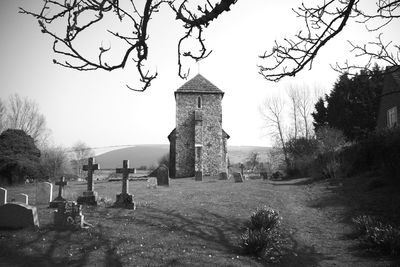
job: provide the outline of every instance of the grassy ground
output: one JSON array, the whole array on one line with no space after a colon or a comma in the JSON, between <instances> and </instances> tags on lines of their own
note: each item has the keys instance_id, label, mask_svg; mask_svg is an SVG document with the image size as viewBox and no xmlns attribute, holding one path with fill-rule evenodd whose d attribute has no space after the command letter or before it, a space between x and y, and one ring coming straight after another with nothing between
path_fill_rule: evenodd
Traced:
<instances>
[{"instance_id":1,"label":"grassy ground","mask_svg":"<svg viewBox=\"0 0 400 267\"><path fill-rule=\"evenodd\" d=\"M239 246L243 225L257 206L267 205L279 211L283 218L283 228L286 233L282 261L277 266L386 266L393 264L392 259L366 255L357 246L357 241L350 238L351 230L348 217L355 212L363 212L354 204L348 205L348 199L357 202L357 195L377 193L373 191L364 191L358 186L360 194L351 194L351 186L356 187L352 182L319 182L311 185L307 179L278 182L255 180L249 180L241 184L230 181L220 181L208 176L203 182L196 182L191 179L171 180L170 187L147 188L144 181L130 182L130 190L135 196L137 210L114 209L103 203L95 208L85 207L83 212L86 220L95 227L78 231L55 231L52 226L52 211L44 206L38 206L39 218L41 226L39 230L28 229L17 231L0 231L0 266L190 266L263 266L268 264L258 258L242 255ZM96 181L95 189L106 202L111 203L120 190L121 182ZM66 189L66 197L75 200L86 188L85 182L71 182ZM10 196L18 192L26 192L32 196L34 191L33 184L9 188Z\"/></svg>"}]
</instances>

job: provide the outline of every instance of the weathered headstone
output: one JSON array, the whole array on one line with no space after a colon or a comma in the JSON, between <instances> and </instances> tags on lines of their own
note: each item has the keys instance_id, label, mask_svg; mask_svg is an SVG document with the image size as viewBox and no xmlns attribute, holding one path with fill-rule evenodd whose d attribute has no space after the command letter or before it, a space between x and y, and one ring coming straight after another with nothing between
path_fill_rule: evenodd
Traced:
<instances>
[{"instance_id":1,"label":"weathered headstone","mask_svg":"<svg viewBox=\"0 0 400 267\"><path fill-rule=\"evenodd\" d=\"M261 176L256 174L252 174L248 176L248 179L254 180L259 179L261 179Z\"/></svg>"},{"instance_id":2,"label":"weathered headstone","mask_svg":"<svg viewBox=\"0 0 400 267\"><path fill-rule=\"evenodd\" d=\"M241 173L235 172L233 174L234 181L235 183L239 183L243 182L243 178Z\"/></svg>"},{"instance_id":3,"label":"weathered headstone","mask_svg":"<svg viewBox=\"0 0 400 267\"><path fill-rule=\"evenodd\" d=\"M81 205L79 205L74 201L67 201L62 203L60 202L54 214L54 224L57 229L76 229L83 228L84 226L84 217L81 210Z\"/></svg>"},{"instance_id":4,"label":"weathered headstone","mask_svg":"<svg viewBox=\"0 0 400 267\"><path fill-rule=\"evenodd\" d=\"M53 188L53 184L48 182L40 182L42 183L38 183L36 187L36 205L45 204L47 205L48 204L52 201L53 197L52 198Z\"/></svg>"},{"instance_id":5,"label":"weathered headstone","mask_svg":"<svg viewBox=\"0 0 400 267\"><path fill-rule=\"evenodd\" d=\"M28 205L29 198L27 194L20 193L20 194L15 195L14 200L15 198L15 202L20 203L22 203Z\"/></svg>"},{"instance_id":6,"label":"weathered headstone","mask_svg":"<svg viewBox=\"0 0 400 267\"><path fill-rule=\"evenodd\" d=\"M261 172L260 175L261 176L263 180L268 180L268 173L266 172Z\"/></svg>"},{"instance_id":7,"label":"weathered headstone","mask_svg":"<svg viewBox=\"0 0 400 267\"><path fill-rule=\"evenodd\" d=\"M221 172L219 175L219 180L227 180L228 178L228 176L226 172Z\"/></svg>"},{"instance_id":8,"label":"weathered headstone","mask_svg":"<svg viewBox=\"0 0 400 267\"><path fill-rule=\"evenodd\" d=\"M59 186L58 196L52 201L50 202L49 207L52 208L57 208L59 204L59 203L63 203L67 200L62 197L63 193L63 187L67 185L67 183L64 176L62 176L61 178L60 176L60 181L56 182L55 184Z\"/></svg>"},{"instance_id":9,"label":"weathered headstone","mask_svg":"<svg viewBox=\"0 0 400 267\"><path fill-rule=\"evenodd\" d=\"M35 226L39 227L39 223L37 211L36 207L21 203L6 203L0 207L0 228L11 229L18 229L28 227Z\"/></svg>"},{"instance_id":10,"label":"weathered headstone","mask_svg":"<svg viewBox=\"0 0 400 267\"><path fill-rule=\"evenodd\" d=\"M147 183L147 188L156 188L157 186L157 178L153 177L149 177L151 178L148 178Z\"/></svg>"},{"instance_id":11,"label":"weathered headstone","mask_svg":"<svg viewBox=\"0 0 400 267\"><path fill-rule=\"evenodd\" d=\"M115 206L120 207L131 208L135 209L135 204L133 200L133 195L129 194L129 183L128 179L129 177L129 173L135 173L135 169L133 168L129 168L129 160L123 160L123 168L117 168L116 171L118 173L122 173L123 176L122 181L122 192L116 196L116 201L114 205Z\"/></svg>"},{"instance_id":12,"label":"weathered headstone","mask_svg":"<svg viewBox=\"0 0 400 267\"><path fill-rule=\"evenodd\" d=\"M203 175L202 171L196 171L195 174L195 181L202 181L203 177Z\"/></svg>"},{"instance_id":13,"label":"weathered headstone","mask_svg":"<svg viewBox=\"0 0 400 267\"><path fill-rule=\"evenodd\" d=\"M83 192L83 196L78 197L77 202L79 203L77 204L97 205L97 192L93 191L93 184L94 186L93 177L93 173L95 170L99 170L100 168L99 164L95 164L95 159L93 158L88 158L88 165L83 165L83 170L88 172L87 185L87 191Z\"/></svg>"},{"instance_id":14,"label":"weathered headstone","mask_svg":"<svg viewBox=\"0 0 400 267\"><path fill-rule=\"evenodd\" d=\"M1 188L0 186L0 206L6 204L7 202L7 190L5 188Z\"/></svg>"},{"instance_id":15,"label":"weathered headstone","mask_svg":"<svg viewBox=\"0 0 400 267\"><path fill-rule=\"evenodd\" d=\"M157 185L162 186L169 186L169 172L168 167L162 164L162 165L159 166L157 173Z\"/></svg>"}]
</instances>

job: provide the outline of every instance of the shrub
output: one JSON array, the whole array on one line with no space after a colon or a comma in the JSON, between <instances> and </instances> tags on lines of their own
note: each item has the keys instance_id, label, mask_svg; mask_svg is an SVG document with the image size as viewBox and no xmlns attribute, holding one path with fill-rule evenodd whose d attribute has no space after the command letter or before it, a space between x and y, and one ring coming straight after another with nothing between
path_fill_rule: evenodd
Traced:
<instances>
[{"instance_id":1,"label":"shrub","mask_svg":"<svg viewBox=\"0 0 400 267\"><path fill-rule=\"evenodd\" d=\"M309 138L301 137L299 138L293 138L289 139L286 143L286 147L287 151L290 161L290 165L286 171L288 176L293 178L298 177L305 177L310 175L310 170L313 162L314 156L317 150L317 140L314 138Z\"/></svg>"},{"instance_id":2,"label":"shrub","mask_svg":"<svg viewBox=\"0 0 400 267\"><path fill-rule=\"evenodd\" d=\"M276 180L278 179L282 179L283 175L280 171L275 171L277 172L272 173L271 178Z\"/></svg>"},{"instance_id":3,"label":"shrub","mask_svg":"<svg viewBox=\"0 0 400 267\"><path fill-rule=\"evenodd\" d=\"M279 224L281 219L278 212L270 208L264 206L257 209L252 215L250 219L247 223L246 231L244 233L241 237L241 245L243 249L244 253L252 255L261 256L271 261L275 261L279 259L280 252L279 249L279 239L280 235L278 229Z\"/></svg>"},{"instance_id":4,"label":"shrub","mask_svg":"<svg viewBox=\"0 0 400 267\"><path fill-rule=\"evenodd\" d=\"M394 178L400 177L400 128L381 130L371 133L364 139L359 141L351 146L348 147L341 151L340 156L343 158L342 162L348 162L348 167L346 171L347 176L369 171L382 171L386 176Z\"/></svg>"},{"instance_id":5,"label":"shrub","mask_svg":"<svg viewBox=\"0 0 400 267\"><path fill-rule=\"evenodd\" d=\"M365 215L361 215L357 217L352 219L353 222L355 226L357 236L361 236L365 235L368 231L376 226L380 227L379 226L381 223L373 217Z\"/></svg>"},{"instance_id":6,"label":"shrub","mask_svg":"<svg viewBox=\"0 0 400 267\"><path fill-rule=\"evenodd\" d=\"M380 251L385 254L389 254L395 256L400 255L400 231L399 227L395 227L389 224L383 222L373 217L363 215L355 218L353 221L355 225L358 236L359 235L361 243L369 247Z\"/></svg>"},{"instance_id":7,"label":"shrub","mask_svg":"<svg viewBox=\"0 0 400 267\"><path fill-rule=\"evenodd\" d=\"M268 231L276 227L279 223L280 222L279 217L279 213L270 208L263 206L264 207L257 208L257 210L252 214L249 222L248 227L251 230L259 230L263 229L267 231Z\"/></svg>"}]
</instances>

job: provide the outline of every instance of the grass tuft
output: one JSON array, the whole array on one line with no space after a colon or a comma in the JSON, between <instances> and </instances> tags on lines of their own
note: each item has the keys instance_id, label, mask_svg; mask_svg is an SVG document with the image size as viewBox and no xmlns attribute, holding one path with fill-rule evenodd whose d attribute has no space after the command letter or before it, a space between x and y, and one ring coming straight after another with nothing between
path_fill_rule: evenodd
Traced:
<instances>
[{"instance_id":1,"label":"grass tuft","mask_svg":"<svg viewBox=\"0 0 400 267\"><path fill-rule=\"evenodd\" d=\"M360 241L363 245L367 247L382 253L391 255L396 256L400 256L400 230L399 228L383 222L377 218L365 215L361 215L353 219L353 223L355 224L356 231Z\"/></svg>"}]
</instances>

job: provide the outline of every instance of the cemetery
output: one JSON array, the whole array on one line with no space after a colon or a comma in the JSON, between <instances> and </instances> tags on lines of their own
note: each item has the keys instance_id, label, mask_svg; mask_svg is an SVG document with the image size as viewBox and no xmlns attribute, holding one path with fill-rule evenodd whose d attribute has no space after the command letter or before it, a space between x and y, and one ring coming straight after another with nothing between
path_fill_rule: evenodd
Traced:
<instances>
[{"instance_id":1,"label":"cemetery","mask_svg":"<svg viewBox=\"0 0 400 267\"><path fill-rule=\"evenodd\" d=\"M226 266L346 266L367 267L400 266L400 26L400 0L355 1L248 1L226 0L175 1L93 0L74 1L60 0L22 1L0 0L1 35L0 102L0 267L27 266Z\"/></svg>"},{"instance_id":2,"label":"cemetery","mask_svg":"<svg viewBox=\"0 0 400 267\"><path fill-rule=\"evenodd\" d=\"M295 241L297 231L319 228L322 234L307 234L311 244L318 244L318 249L327 249L331 246L341 246L345 244L343 240L329 240L328 236L340 228L344 235L351 232L342 221L329 222L327 214L340 212L337 207L317 208L308 204L310 196L316 197L315 204L324 207L325 199L331 197L336 186L326 183L312 188L308 187L309 179L300 179L285 181L263 179L265 172L256 178L244 179L239 170L228 175L228 179L220 179L220 176L204 176L200 182L195 177L176 179L168 179L166 185L163 166L156 170L157 177L148 177L147 181L140 179L129 180L128 177L134 172L127 160L114 170L122 175L122 179L118 181L110 181L103 179L83 181L67 181L62 177L54 183L40 182L11 187L0 190L0 242L0 261L11 266L35 262L38 266L77 264L87 266L101 263L108 266L155 265L192 265L194 262L202 266L222 265L237 266L264 266L267 262L259 258L246 255L241 248L241 239L246 223L253 209L262 205L278 208L282 221L282 231L283 235L281 247L280 266L296 266L299 262L306 267L317 262L345 264L355 256L343 256L332 261L319 258L312 249L312 245L304 243L299 246ZM90 191L97 193L95 206L92 200L80 204L75 201ZM375 266L384 266L388 261L372 261ZM301 217L298 213L304 214L315 214L311 217ZM88 159L88 165L93 164L94 159ZM52 203L57 203L57 207L51 208ZM350 192L353 198L355 189ZM362 262L364 258L356 258Z\"/></svg>"}]
</instances>

